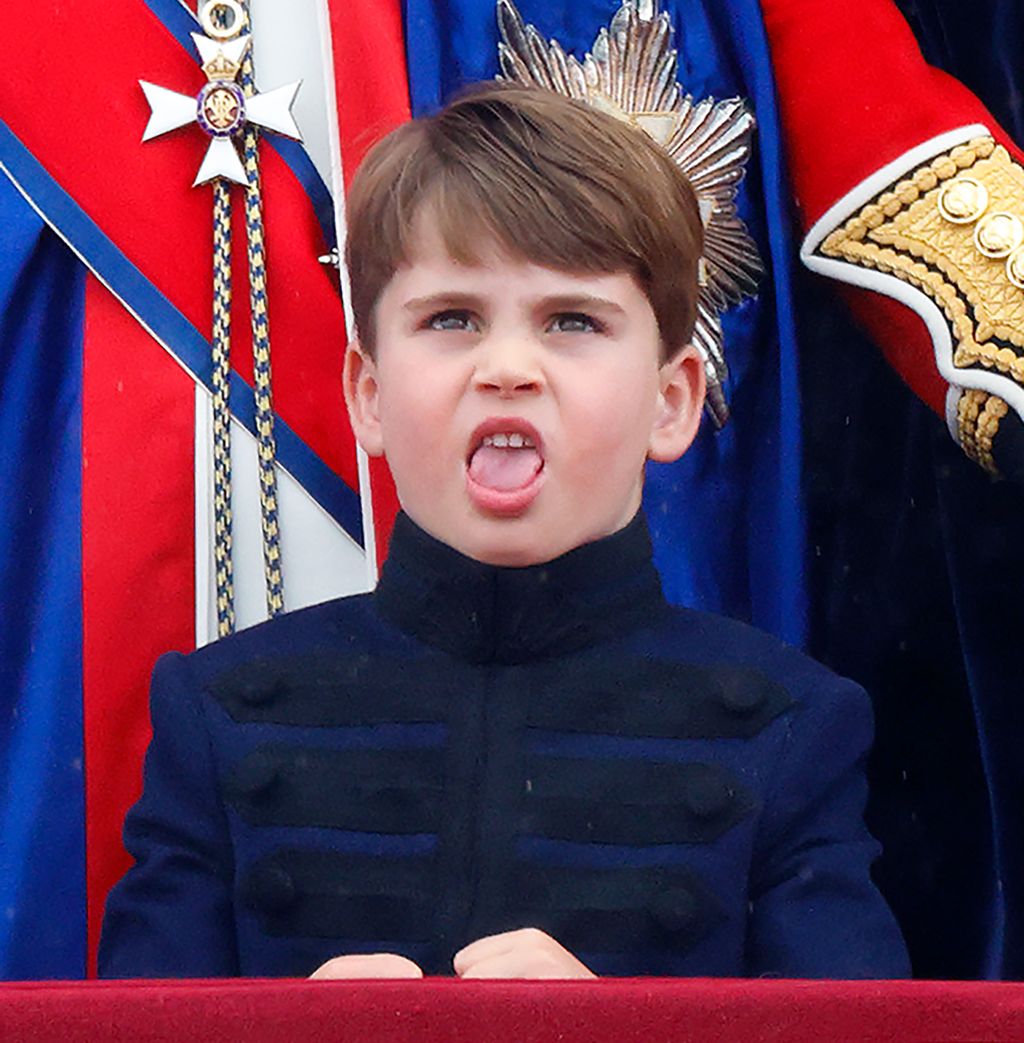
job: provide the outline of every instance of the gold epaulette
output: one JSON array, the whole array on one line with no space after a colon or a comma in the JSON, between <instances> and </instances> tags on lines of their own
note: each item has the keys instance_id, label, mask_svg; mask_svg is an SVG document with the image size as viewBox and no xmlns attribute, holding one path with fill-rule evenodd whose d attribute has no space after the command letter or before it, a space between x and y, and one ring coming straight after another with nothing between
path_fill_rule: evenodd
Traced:
<instances>
[{"instance_id":1,"label":"gold epaulette","mask_svg":"<svg viewBox=\"0 0 1024 1043\"><path fill-rule=\"evenodd\" d=\"M955 410L960 442L967 454L991 471L995 471L991 448L999 423L1010 408L1000 393L1018 401L1024 386L1024 168L989 136L980 136L942 152L882 191L840 226L822 236L814 250L819 256L845 262L896 278L918 289L934 301L949 324L952 369L937 358L940 370L953 386L965 389Z\"/></svg>"}]
</instances>

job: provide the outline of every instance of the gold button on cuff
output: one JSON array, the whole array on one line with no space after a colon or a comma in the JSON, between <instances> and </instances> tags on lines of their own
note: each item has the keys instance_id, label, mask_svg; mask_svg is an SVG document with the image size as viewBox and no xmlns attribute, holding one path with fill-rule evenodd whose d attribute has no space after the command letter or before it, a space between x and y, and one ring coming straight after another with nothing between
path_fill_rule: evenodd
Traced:
<instances>
[{"instance_id":1,"label":"gold button on cuff","mask_svg":"<svg viewBox=\"0 0 1024 1043\"><path fill-rule=\"evenodd\" d=\"M946 184L940 193L937 204L943 218L955 224L970 224L977 220L984 214L989 202L989 196L986 187L974 178L958 177Z\"/></svg>"},{"instance_id":2,"label":"gold button on cuff","mask_svg":"<svg viewBox=\"0 0 1024 1043\"><path fill-rule=\"evenodd\" d=\"M1003 212L999 212L988 215L979 221L974 234L974 243L979 252L990 259L1002 259L1007 257L1024 242L1024 222L1014 214Z\"/></svg>"},{"instance_id":3,"label":"gold button on cuff","mask_svg":"<svg viewBox=\"0 0 1024 1043\"><path fill-rule=\"evenodd\" d=\"M1024 290L1024 245L1014 250L1007 259L1006 264L1006 273L1009 280L1013 285Z\"/></svg>"}]
</instances>

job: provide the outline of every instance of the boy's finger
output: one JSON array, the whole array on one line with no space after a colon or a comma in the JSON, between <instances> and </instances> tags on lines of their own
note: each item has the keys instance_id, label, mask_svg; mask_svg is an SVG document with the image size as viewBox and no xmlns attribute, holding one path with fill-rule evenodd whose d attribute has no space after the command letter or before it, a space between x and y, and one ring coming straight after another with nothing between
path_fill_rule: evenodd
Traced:
<instances>
[{"instance_id":1,"label":"boy's finger","mask_svg":"<svg viewBox=\"0 0 1024 1043\"><path fill-rule=\"evenodd\" d=\"M507 952L470 965L460 976L463 980L494 979L567 980L595 977L592 972L569 954L543 950L531 947Z\"/></svg>"},{"instance_id":2,"label":"boy's finger","mask_svg":"<svg viewBox=\"0 0 1024 1043\"><path fill-rule=\"evenodd\" d=\"M523 944L532 940L539 941L550 937L535 928L527 928L502 933L482 938L471 943L454 955L453 966L457 974L462 975L465 969L477 963L510 953Z\"/></svg>"},{"instance_id":3,"label":"boy's finger","mask_svg":"<svg viewBox=\"0 0 1024 1043\"><path fill-rule=\"evenodd\" d=\"M330 979L334 980L367 978L386 979L417 979L423 977L423 970L411 960L396 954L384 953L339 956L325 962L310 975L310 979Z\"/></svg>"}]
</instances>

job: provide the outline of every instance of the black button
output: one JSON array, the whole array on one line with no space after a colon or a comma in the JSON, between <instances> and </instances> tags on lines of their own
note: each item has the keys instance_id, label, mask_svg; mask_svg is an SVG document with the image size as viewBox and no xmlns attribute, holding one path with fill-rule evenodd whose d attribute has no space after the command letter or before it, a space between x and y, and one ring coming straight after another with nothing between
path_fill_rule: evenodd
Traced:
<instances>
[{"instance_id":1,"label":"black button","mask_svg":"<svg viewBox=\"0 0 1024 1043\"><path fill-rule=\"evenodd\" d=\"M765 700L765 694L763 689L746 678L738 677L734 679L724 679L719 682L720 688L720 699L726 710L735 716L744 717L750 716L762 706Z\"/></svg>"},{"instance_id":2,"label":"black button","mask_svg":"<svg viewBox=\"0 0 1024 1043\"><path fill-rule=\"evenodd\" d=\"M657 922L669 933L689 932L694 928L700 917L699 903L691 890L681 887L675 887L667 890L656 896L649 905L649 910Z\"/></svg>"},{"instance_id":3,"label":"black button","mask_svg":"<svg viewBox=\"0 0 1024 1043\"><path fill-rule=\"evenodd\" d=\"M293 904L296 898L296 888L291 875L281 867L273 865L263 865L253 870L245 880L242 887L244 900L250 908L269 913L280 913Z\"/></svg>"},{"instance_id":4,"label":"black button","mask_svg":"<svg viewBox=\"0 0 1024 1043\"><path fill-rule=\"evenodd\" d=\"M243 682L238 689L238 695L245 704L254 707L266 706L278 700L286 691L286 687L282 681L270 679L260 679Z\"/></svg>"},{"instance_id":5,"label":"black button","mask_svg":"<svg viewBox=\"0 0 1024 1043\"><path fill-rule=\"evenodd\" d=\"M257 750L236 765L231 775L230 789L239 795L251 798L266 796L279 779L279 768L277 759L270 754Z\"/></svg>"},{"instance_id":6,"label":"black button","mask_svg":"<svg viewBox=\"0 0 1024 1043\"><path fill-rule=\"evenodd\" d=\"M730 806L733 794L725 782L711 774L702 773L690 779L687 784L685 798L686 806L694 816L706 820L714 819L722 815Z\"/></svg>"}]
</instances>

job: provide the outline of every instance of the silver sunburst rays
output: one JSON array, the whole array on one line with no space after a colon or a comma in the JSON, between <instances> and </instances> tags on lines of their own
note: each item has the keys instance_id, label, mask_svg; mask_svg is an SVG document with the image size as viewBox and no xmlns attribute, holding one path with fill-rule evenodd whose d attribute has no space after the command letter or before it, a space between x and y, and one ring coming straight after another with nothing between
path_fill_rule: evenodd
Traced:
<instances>
[{"instance_id":1,"label":"silver sunburst rays","mask_svg":"<svg viewBox=\"0 0 1024 1043\"><path fill-rule=\"evenodd\" d=\"M736 209L736 192L745 172L755 120L740 98L695 100L677 83L678 60L668 14L657 10L657 0L624 0L608 27L601 29L590 52L581 60L567 54L557 41L545 41L533 25L526 25L511 0L498 0L497 11L500 31L499 58L504 79L540 86L591 104L643 129L665 148L686 175L696 193L706 232L694 343L702 353L708 378L708 408L719 428L727 421L729 413L722 388L728 374L724 353L720 312L756 294L757 278L764 272L756 247Z\"/></svg>"}]
</instances>

